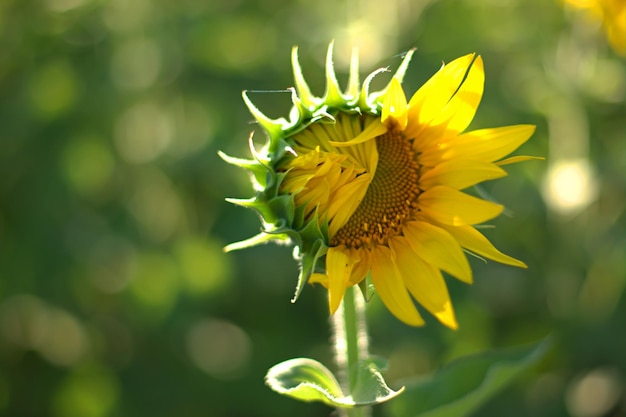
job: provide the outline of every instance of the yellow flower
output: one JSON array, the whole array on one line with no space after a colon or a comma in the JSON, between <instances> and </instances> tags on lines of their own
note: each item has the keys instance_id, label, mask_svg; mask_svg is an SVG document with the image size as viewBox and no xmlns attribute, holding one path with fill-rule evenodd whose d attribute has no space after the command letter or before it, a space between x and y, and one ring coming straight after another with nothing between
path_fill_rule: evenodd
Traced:
<instances>
[{"instance_id":1,"label":"yellow flower","mask_svg":"<svg viewBox=\"0 0 626 417\"><path fill-rule=\"evenodd\" d=\"M626 1L622 0L562 0L567 4L575 8L586 11L597 20L601 21L604 27L608 41L613 49L622 56L626 56Z\"/></svg>"},{"instance_id":2,"label":"yellow flower","mask_svg":"<svg viewBox=\"0 0 626 417\"><path fill-rule=\"evenodd\" d=\"M502 165L528 159L524 157L503 158L520 146L532 135L535 126L521 125L477 130L463 133L473 118L483 93L484 75L482 58L471 53L445 65L407 101L400 83L411 56L410 52L384 91L370 93L368 84L379 71L373 72L359 89L356 59L353 60L348 91L340 93L333 70L331 44L327 61L327 92L322 98L312 96L302 76L295 51L293 61L297 91L291 121L269 121L246 99L252 112L268 133L269 140L263 152L256 154L257 162L266 169L259 171L253 161L227 160L252 170L260 184L257 198L238 203L258 209L268 227L259 237L230 247L235 249L275 238L295 241L302 268L298 295L303 282L321 283L328 288L330 314L337 310L348 287L362 283L369 277L382 301L393 314L407 324L417 326L424 324L413 300L420 304L446 326L456 329L457 323L442 271L468 283L472 283L472 273L464 251L517 267L525 267L524 263L500 252L474 227L499 215L504 207L460 191L481 182L505 176Z\"/></svg>"}]
</instances>

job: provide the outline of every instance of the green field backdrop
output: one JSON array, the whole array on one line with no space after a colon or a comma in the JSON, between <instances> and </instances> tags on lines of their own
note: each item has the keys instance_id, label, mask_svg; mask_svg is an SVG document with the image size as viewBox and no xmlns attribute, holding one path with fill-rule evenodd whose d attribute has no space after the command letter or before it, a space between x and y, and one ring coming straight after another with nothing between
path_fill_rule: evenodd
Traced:
<instances>
[{"instance_id":1,"label":"green field backdrop","mask_svg":"<svg viewBox=\"0 0 626 417\"><path fill-rule=\"evenodd\" d=\"M403 86L410 95L443 64L472 51L483 55L486 74L485 95L471 128L536 123L535 136L518 152L547 158L511 166L509 177L484 184L479 191L508 207L485 234L503 251L529 264L527 271L471 259L476 281L471 287L446 277L461 328L453 332L429 318L425 328L410 328L396 320L375 297L367 306L372 352L390 358L387 381L397 389L407 377L430 374L453 359L478 352L533 343L551 334L555 345L546 359L482 408L474 416L543 417L618 417L626 414L626 61L608 45L599 21L556 0L347 0L0 0L0 415L10 417L330 417L332 409L278 396L263 384L264 374L274 363L305 355L331 365L326 289L308 285L297 304L290 304L299 270L289 247L271 245L228 254L222 252L223 245L255 235L261 227L255 213L227 204L223 198L252 196L246 173L219 160L217 150L247 158L250 131L261 144L264 139L240 97L247 88L253 101L271 117L288 116L290 98L285 89L293 85L290 63L291 46L299 44L302 66L313 92L321 96L324 88L323 66L327 44L334 38L336 68L344 84L351 47L359 46L363 75L379 67L396 68L404 51L417 49ZM374 410L377 417L395 417L384 407Z\"/></svg>"}]
</instances>

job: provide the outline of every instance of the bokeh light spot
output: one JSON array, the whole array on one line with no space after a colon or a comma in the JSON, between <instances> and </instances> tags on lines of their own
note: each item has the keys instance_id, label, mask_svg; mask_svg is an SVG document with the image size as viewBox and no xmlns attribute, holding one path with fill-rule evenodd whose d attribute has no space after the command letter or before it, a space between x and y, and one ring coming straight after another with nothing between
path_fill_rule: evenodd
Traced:
<instances>
[{"instance_id":1,"label":"bokeh light spot","mask_svg":"<svg viewBox=\"0 0 626 417\"><path fill-rule=\"evenodd\" d=\"M111 179L115 166L115 161L111 152L105 144L103 140L93 135L83 135L73 139L64 150L62 160L62 167L68 184L79 194L85 196L89 196L101 190Z\"/></svg>"},{"instance_id":2,"label":"bokeh light spot","mask_svg":"<svg viewBox=\"0 0 626 417\"><path fill-rule=\"evenodd\" d=\"M156 242L161 242L169 238L177 229L181 220L182 214L182 204L171 183L167 177L159 171L155 170L145 170L143 173L137 176L138 181L135 187L135 191L129 202L129 208L146 236Z\"/></svg>"},{"instance_id":3,"label":"bokeh light spot","mask_svg":"<svg viewBox=\"0 0 626 417\"><path fill-rule=\"evenodd\" d=\"M21 294L12 297L4 301L0 307L0 333L3 339L11 343L13 347L22 350L32 350L37 352L50 363L61 366L70 366L76 363L84 357L88 350L88 338L82 326L76 318L64 310L48 305L40 299L31 295Z\"/></svg>"},{"instance_id":4,"label":"bokeh light spot","mask_svg":"<svg viewBox=\"0 0 626 417\"><path fill-rule=\"evenodd\" d=\"M183 282L187 291L193 295L204 296L218 293L225 288L231 278L232 272L229 258L223 253L222 246L214 242L196 237L189 236L176 242L174 250L181 269Z\"/></svg>"},{"instance_id":5,"label":"bokeh light spot","mask_svg":"<svg viewBox=\"0 0 626 417\"><path fill-rule=\"evenodd\" d=\"M158 157L170 144L173 134L173 123L170 115L153 103L149 102L137 104L130 108L121 116L116 125L115 136L115 142L120 155L129 162L136 163L146 163Z\"/></svg>"},{"instance_id":6,"label":"bokeh light spot","mask_svg":"<svg viewBox=\"0 0 626 417\"><path fill-rule=\"evenodd\" d=\"M277 34L274 26L257 17L236 16L230 17L224 17L196 28L191 33L191 38L189 44L191 58L197 62L208 67L240 72L253 70L269 62L275 49Z\"/></svg>"},{"instance_id":7,"label":"bokeh light spot","mask_svg":"<svg viewBox=\"0 0 626 417\"><path fill-rule=\"evenodd\" d=\"M135 270L130 287L131 292L140 307L148 313L152 319L160 319L168 314L174 306L178 298L179 288L178 272L175 264L169 255L152 252L153 253L139 253L136 259Z\"/></svg>"},{"instance_id":8,"label":"bokeh light spot","mask_svg":"<svg viewBox=\"0 0 626 417\"><path fill-rule=\"evenodd\" d=\"M544 180L543 191L544 197L550 208L561 214L571 214L580 211L589 205L595 198L598 192L597 186L594 175L593 169L587 159L582 158L580 159L573 159L554 162L550 167Z\"/></svg>"},{"instance_id":9,"label":"bokeh light spot","mask_svg":"<svg viewBox=\"0 0 626 417\"><path fill-rule=\"evenodd\" d=\"M175 141L173 141L169 149L174 154L178 156L184 156L198 151L213 139L215 135L224 110L218 105L212 104L208 104L206 97L199 99L189 97L185 97L176 101L175 111L177 136Z\"/></svg>"},{"instance_id":10,"label":"bokeh light spot","mask_svg":"<svg viewBox=\"0 0 626 417\"><path fill-rule=\"evenodd\" d=\"M107 369L100 365L94 364L89 364L74 369L61 384L53 400L53 413L55 417L103 417L111 414L117 404L119 396L119 387L114 375Z\"/></svg>"},{"instance_id":11,"label":"bokeh light spot","mask_svg":"<svg viewBox=\"0 0 626 417\"><path fill-rule=\"evenodd\" d=\"M598 417L605 416L616 404L623 389L620 379L619 373L616 369L602 368L598 368L593 370L572 382L566 395L566 404L568 409L573 417Z\"/></svg>"},{"instance_id":12,"label":"bokeh light spot","mask_svg":"<svg viewBox=\"0 0 626 417\"><path fill-rule=\"evenodd\" d=\"M131 1L121 0L111 0L104 3L105 6L103 15L103 19L107 27L113 31L118 32L128 32L141 27L149 20L153 7L151 0L135 0Z\"/></svg>"},{"instance_id":13,"label":"bokeh light spot","mask_svg":"<svg viewBox=\"0 0 626 417\"><path fill-rule=\"evenodd\" d=\"M599 59L593 62L593 70L585 74L580 86L584 88L589 95L603 101L615 103L619 103L623 100L626 93L626 71L624 71L623 66L618 62L606 59Z\"/></svg>"},{"instance_id":14,"label":"bokeh light spot","mask_svg":"<svg viewBox=\"0 0 626 417\"><path fill-rule=\"evenodd\" d=\"M45 335L46 329L46 307L43 301L33 295L21 294L5 299L0 306L0 330L2 334L2 339L8 342L16 348L25 349L33 349L40 344Z\"/></svg>"},{"instance_id":15,"label":"bokeh light spot","mask_svg":"<svg viewBox=\"0 0 626 417\"><path fill-rule=\"evenodd\" d=\"M100 238L96 244L91 249L88 255L89 262L91 267L89 277L93 285L99 290L104 293L111 294L116 293L122 290L127 286L134 267L134 249L130 243L126 240L118 237L105 236Z\"/></svg>"},{"instance_id":16,"label":"bokeh light spot","mask_svg":"<svg viewBox=\"0 0 626 417\"><path fill-rule=\"evenodd\" d=\"M78 320L66 311L56 308L48 308L46 320L46 334L37 347L42 356L51 363L58 365L69 366L76 363L86 355L88 346L86 334Z\"/></svg>"},{"instance_id":17,"label":"bokeh light spot","mask_svg":"<svg viewBox=\"0 0 626 417\"><path fill-rule=\"evenodd\" d=\"M196 366L215 378L227 380L239 377L244 370L249 361L251 353L251 343L249 337L241 328L230 322L217 319L208 318L193 325L187 334L186 340L188 355Z\"/></svg>"},{"instance_id":18,"label":"bokeh light spot","mask_svg":"<svg viewBox=\"0 0 626 417\"><path fill-rule=\"evenodd\" d=\"M123 43L114 53L111 64L111 73L114 83L121 88L131 90L138 90L146 88L152 85L157 79L160 71L162 59L158 45L152 40L148 38L138 38Z\"/></svg>"},{"instance_id":19,"label":"bokeh light spot","mask_svg":"<svg viewBox=\"0 0 626 417\"><path fill-rule=\"evenodd\" d=\"M66 12L73 9L77 8L83 5L87 0L46 0L46 4L51 11L58 12Z\"/></svg>"},{"instance_id":20,"label":"bokeh light spot","mask_svg":"<svg viewBox=\"0 0 626 417\"><path fill-rule=\"evenodd\" d=\"M579 303L583 318L587 321L592 322L601 322L614 314L617 307L626 287L626 264L624 261L624 246L618 246L613 248L609 247L604 247L590 265L585 279L580 289L579 298Z\"/></svg>"},{"instance_id":21,"label":"bokeh light spot","mask_svg":"<svg viewBox=\"0 0 626 417\"><path fill-rule=\"evenodd\" d=\"M43 66L36 71L30 80L29 87L30 97L34 108L39 116L44 119L53 119L68 111L75 104L79 90L79 82L74 69L68 61L64 60L59 60Z\"/></svg>"}]
</instances>

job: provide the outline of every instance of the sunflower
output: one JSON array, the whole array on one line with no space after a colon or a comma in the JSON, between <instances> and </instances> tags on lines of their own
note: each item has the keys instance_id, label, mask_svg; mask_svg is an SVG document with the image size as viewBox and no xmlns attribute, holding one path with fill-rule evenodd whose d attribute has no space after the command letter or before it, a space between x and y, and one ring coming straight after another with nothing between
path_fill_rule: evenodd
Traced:
<instances>
[{"instance_id":1,"label":"sunflower","mask_svg":"<svg viewBox=\"0 0 626 417\"><path fill-rule=\"evenodd\" d=\"M370 82L382 69L370 74L360 87L358 79L358 59L353 55L348 89L340 92L333 67L331 43L327 56L326 73L327 88L323 98L312 95L302 75L295 47L292 54L296 88L292 91L293 109L290 120L272 120L263 115L243 93L248 107L267 133L268 141L260 152L250 143L255 160L241 160L222 155L227 161L251 170L257 194L253 199L230 201L258 210L265 229L254 238L231 245L226 249L238 249L270 240L295 242L295 255L302 265L296 299L304 282L319 283L328 289L331 315L339 306L348 287L370 281L388 310L408 325L419 326L425 323L416 307L415 300L446 326L456 329L457 323L442 271L466 283L472 283L472 274L465 252L513 266L525 267L524 263L498 251L475 226L494 218L502 212L503 206L468 194L461 191L481 182L506 176L503 165L528 159L524 156L503 159L527 140L534 131L534 126L522 125L465 131L473 118L483 93L484 73L482 58L472 53L447 63L407 101L401 83L413 51L408 53L389 83L382 91L370 92Z\"/></svg>"},{"instance_id":2,"label":"sunflower","mask_svg":"<svg viewBox=\"0 0 626 417\"><path fill-rule=\"evenodd\" d=\"M626 2L623 0L562 0L567 4L577 9L586 11L592 18L601 22L604 28L606 37L614 51L623 56L626 56Z\"/></svg>"}]
</instances>

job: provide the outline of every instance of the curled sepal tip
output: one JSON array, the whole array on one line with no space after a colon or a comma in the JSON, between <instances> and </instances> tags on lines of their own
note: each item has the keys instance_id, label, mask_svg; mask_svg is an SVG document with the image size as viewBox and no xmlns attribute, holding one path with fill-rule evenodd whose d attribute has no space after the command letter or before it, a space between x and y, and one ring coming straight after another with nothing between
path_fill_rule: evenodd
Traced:
<instances>
[{"instance_id":1,"label":"curled sepal tip","mask_svg":"<svg viewBox=\"0 0 626 417\"><path fill-rule=\"evenodd\" d=\"M290 112L290 123L294 126L298 124L302 120L309 119L313 114L312 107L304 103L298 95L297 90L291 86L288 90L289 90L291 94L291 98L293 106Z\"/></svg>"},{"instance_id":2,"label":"curled sepal tip","mask_svg":"<svg viewBox=\"0 0 626 417\"><path fill-rule=\"evenodd\" d=\"M411 49L404 56L400 65L395 72L391 78L398 80L401 84L405 74L407 70L410 63L412 57L416 49ZM382 96L386 93L390 86L391 82L381 90L376 92L372 92L368 94L368 98L370 102L374 102L379 101Z\"/></svg>"},{"instance_id":3,"label":"curled sepal tip","mask_svg":"<svg viewBox=\"0 0 626 417\"><path fill-rule=\"evenodd\" d=\"M365 79L361 90L358 102L359 107L366 109L370 109L375 110L376 106L370 95L370 85L374 78L378 75L388 70L385 68L379 68L373 72L368 75Z\"/></svg>"},{"instance_id":4,"label":"curled sepal tip","mask_svg":"<svg viewBox=\"0 0 626 417\"><path fill-rule=\"evenodd\" d=\"M377 367L370 361L363 361L359 366L358 381L353 393L345 394L334 375L322 364L312 359L306 358L296 358L277 364L268 371L265 380L268 386L277 393L307 402L320 401L330 406L338 408L351 408L379 404L395 397L401 393L404 388L394 391L389 388L384 381Z\"/></svg>"},{"instance_id":5,"label":"curled sepal tip","mask_svg":"<svg viewBox=\"0 0 626 417\"><path fill-rule=\"evenodd\" d=\"M249 170L253 174L255 181L254 185L255 189L260 190L264 189L267 185L267 179L271 172L267 167L263 165L257 160L251 160L233 157L230 156L218 150L218 155L226 162L232 165Z\"/></svg>"},{"instance_id":6,"label":"curled sepal tip","mask_svg":"<svg viewBox=\"0 0 626 417\"><path fill-rule=\"evenodd\" d=\"M270 137L273 141L277 138L281 136L283 128L287 126L287 121L284 119L272 119L268 117L257 108L252 102L248 96L248 92L243 90L242 95L243 99L250 112L261 126L265 129ZM274 142L270 143L270 147L273 147L273 143Z\"/></svg>"}]
</instances>

